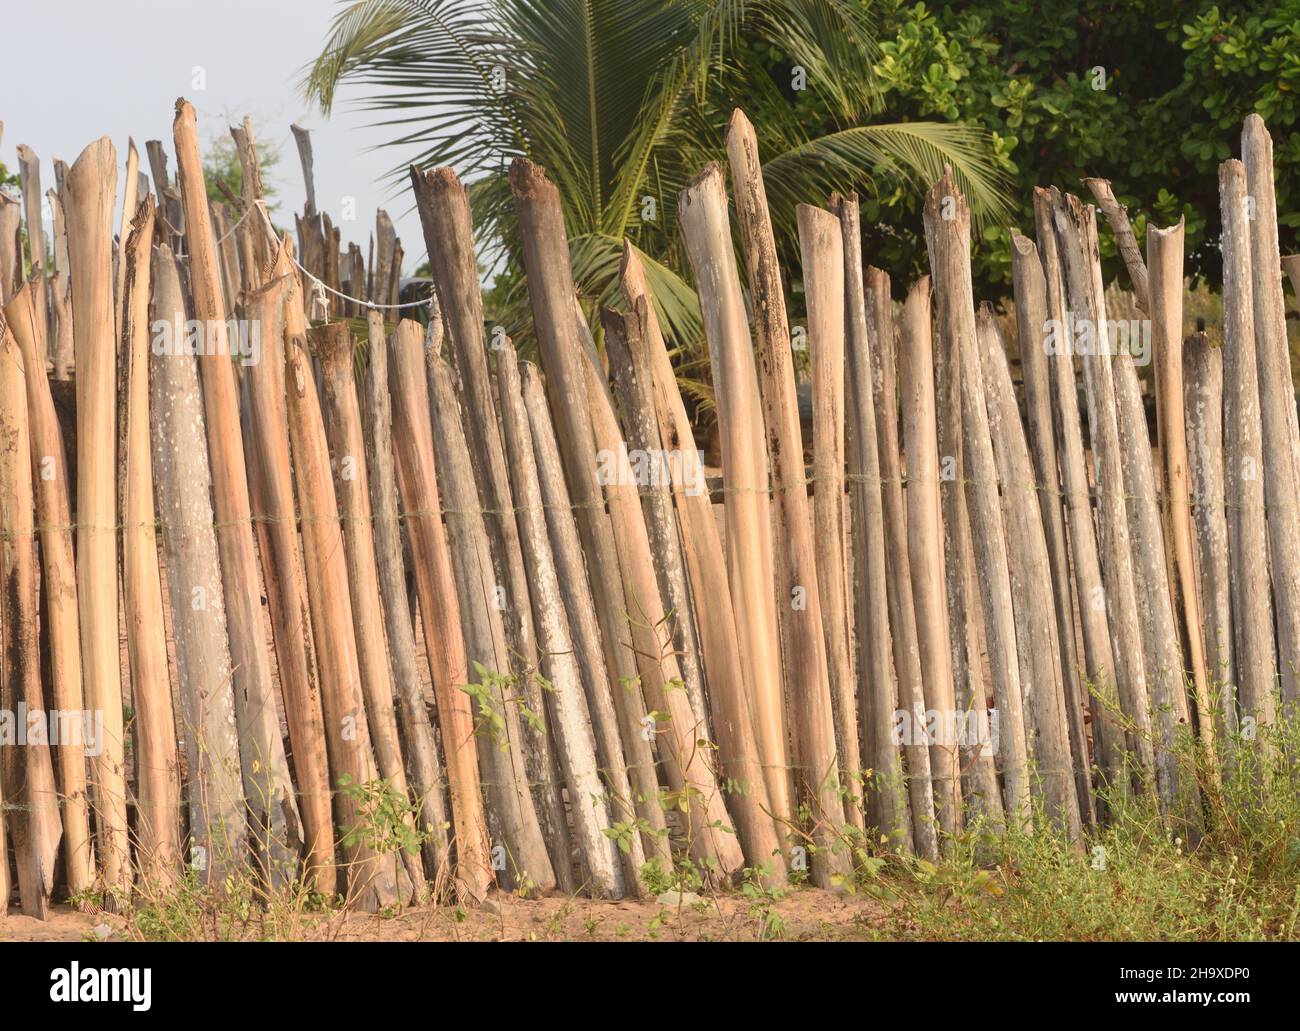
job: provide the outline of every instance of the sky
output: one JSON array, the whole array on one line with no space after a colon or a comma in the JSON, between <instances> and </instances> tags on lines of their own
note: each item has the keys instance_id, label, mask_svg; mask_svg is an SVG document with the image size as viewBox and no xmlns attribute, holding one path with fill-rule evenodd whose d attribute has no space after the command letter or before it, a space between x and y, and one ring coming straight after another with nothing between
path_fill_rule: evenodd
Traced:
<instances>
[{"instance_id":1,"label":"sky","mask_svg":"<svg viewBox=\"0 0 1300 1031\"><path fill-rule=\"evenodd\" d=\"M17 145L27 143L41 159L42 191L54 185L53 158L72 163L86 145L106 133L115 142L119 161L118 200L121 204L128 136L135 140L144 172L148 172L145 140L161 139L169 154L169 171L175 171L171 132L175 100L182 95L196 106L200 138L205 145L250 114L257 139L279 149L282 158L263 178L278 191L277 224L292 225L292 212L302 211L305 189L290 126L294 121L312 130L317 207L328 213L342 232L344 250L351 240L366 250L378 206L387 209L404 244L406 274L421 262L426 248L408 187L387 180L389 170L415 155L387 147L373 149L385 139L384 130L370 126L377 116L357 108L355 91L343 90L328 120L304 99L299 85L303 67L319 53L339 4L331 0L62 0L43 4L4 3L0 31L0 160L17 173ZM355 198L356 221L341 220L344 197Z\"/></svg>"}]
</instances>

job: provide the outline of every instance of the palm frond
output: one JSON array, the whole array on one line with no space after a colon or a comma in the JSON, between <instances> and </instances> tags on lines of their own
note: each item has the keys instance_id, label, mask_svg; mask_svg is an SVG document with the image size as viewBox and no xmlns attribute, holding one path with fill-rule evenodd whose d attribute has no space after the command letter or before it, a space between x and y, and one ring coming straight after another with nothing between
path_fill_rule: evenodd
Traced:
<instances>
[{"instance_id":1,"label":"palm frond","mask_svg":"<svg viewBox=\"0 0 1300 1031\"><path fill-rule=\"evenodd\" d=\"M910 122L856 127L798 143L782 152L764 159L764 178L774 221L788 228L793 225L795 205L802 202L824 204L832 192L845 192L871 185L879 176L892 176L923 190L941 177L946 166L951 168L956 182L966 195L977 224L1004 219L1008 212L1006 177L987 159L988 147L984 131L972 126L919 122Z\"/></svg>"},{"instance_id":2,"label":"palm frond","mask_svg":"<svg viewBox=\"0 0 1300 1031\"><path fill-rule=\"evenodd\" d=\"M422 164L454 164L465 176L498 160L504 150L511 156L526 152L528 138L504 70L519 63L516 41L503 28L496 3L486 0L353 0L335 18L322 53L303 71L303 92L328 114L337 102L340 87L346 84L365 92L358 105L367 110L392 112L394 116L377 125L409 125L415 127L385 145L407 147L418 144L427 147L416 159ZM406 162L394 173L404 173Z\"/></svg>"},{"instance_id":3,"label":"palm frond","mask_svg":"<svg viewBox=\"0 0 1300 1031\"><path fill-rule=\"evenodd\" d=\"M677 346L690 349L704 338L698 298L693 288L671 269L651 255L634 247L643 261L646 276L664 332ZM575 283L580 294L597 305L621 307L620 278L624 240L601 233L589 233L570 239L570 255Z\"/></svg>"}]
</instances>

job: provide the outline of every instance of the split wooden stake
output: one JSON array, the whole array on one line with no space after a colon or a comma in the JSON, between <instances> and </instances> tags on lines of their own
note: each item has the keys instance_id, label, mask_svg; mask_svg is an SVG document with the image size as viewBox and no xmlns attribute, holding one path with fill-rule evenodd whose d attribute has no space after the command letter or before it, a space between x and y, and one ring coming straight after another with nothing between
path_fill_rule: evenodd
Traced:
<instances>
[{"instance_id":1,"label":"split wooden stake","mask_svg":"<svg viewBox=\"0 0 1300 1031\"><path fill-rule=\"evenodd\" d=\"M35 291L30 281L5 305L4 314L21 352L25 373L36 511L42 563L41 584L50 658L50 700L55 708L66 713L82 713L86 708L82 685L82 666L68 468L62 433L45 369L38 357ZM64 875L71 895L78 895L93 887L94 859L90 822L85 735L81 740L62 740L55 752L63 823Z\"/></svg>"},{"instance_id":2,"label":"split wooden stake","mask_svg":"<svg viewBox=\"0 0 1300 1031\"><path fill-rule=\"evenodd\" d=\"M422 351L422 328L418 322L402 319L392 340L389 386L392 400L393 435L398 484L410 543L427 657L430 665L442 739L453 820L457 893L470 901L482 901L492 881L486 820L480 788L476 739L470 698L461 688L469 683L461 616L449 551L441 517L433 453L429 398Z\"/></svg>"},{"instance_id":3,"label":"split wooden stake","mask_svg":"<svg viewBox=\"0 0 1300 1031\"><path fill-rule=\"evenodd\" d=\"M115 151L109 138L103 137L86 148L68 172L64 187L73 296L77 407L77 579L86 706L103 722L101 749L91 762L94 803L105 886L109 894L129 893L131 878L127 823L121 672L119 651L115 473L116 413L114 404L116 355L113 306L111 226L116 182Z\"/></svg>"},{"instance_id":4,"label":"split wooden stake","mask_svg":"<svg viewBox=\"0 0 1300 1031\"><path fill-rule=\"evenodd\" d=\"M125 489L123 514L123 586L128 652L136 713L137 847L141 872L146 879L169 883L178 871L180 859L180 767L171 684L169 676L156 528L149 405L149 366L152 335L150 315L151 258L155 213L153 198L148 195L131 219L122 250L121 352L126 365Z\"/></svg>"},{"instance_id":5,"label":"split wooden stake","mask_svg":"<svg viewBox=\"0 0 1300 1031\"><path fill-rule=\"evenodd\" d=\"M205 885L223 886L227 875L244 868L248 847L248 829L242 782L226 610L219 565L204 414L196 358L182 348L151 356L151 427L154 481L169 593L187 769L185 789L189 805L188 865ZM151 279L154 285L151 326L158 326L170 341L183 341L187 316L177 262L165 243L154 251Z\"/></svg>"}]
</instances>

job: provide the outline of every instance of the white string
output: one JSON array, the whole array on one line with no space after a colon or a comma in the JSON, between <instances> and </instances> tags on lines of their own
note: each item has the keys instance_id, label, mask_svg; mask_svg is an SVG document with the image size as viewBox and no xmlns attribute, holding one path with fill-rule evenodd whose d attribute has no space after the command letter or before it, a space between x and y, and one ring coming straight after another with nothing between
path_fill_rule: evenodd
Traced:
<instances>
[{"instance_id":1,"label":"white string","mask_svg":"<svg viewBox=\"0 0 1300 1031\"><path fill-rule=\"evenodd\" d=\"M245 209L244 214L236 221L229 231L217 240L215 246L219 246L232 236L239 227L248 217L254 209L254 206L250 206Z\"/></svg>"},{"instance_id":2,"label":"white string","mask_svg":"<svg viewBox=\"0 0 1300 1031\"><path fill-rule=\"evenodd\" d=\"M364 299L353 297L331 287L304 267L291 252L288 257L302 274L328 292L340 298L362 306L370 310L398 310L432 305L435 298L396 304L380 304ZM264 225L271 239L278 245L279 238L270 219L269 214L260 204L254 203L246 213L256 210L262 213Z\"/></svg>"},{"instance_id":3,"label":"white string","mask_svg":"<svg viewBox=\"0 0 1300 1031\"><path fill-rule=\"evenodd\" d=\"M331 287L314 275L301 264L294 255L290 255L291 261L306 277L326 291L338 297L365 307L369 309L377 309L396 310L432 305L431 299L393 304L378 304L364 299L353 297Z\"/></svg>"}]
</instances>

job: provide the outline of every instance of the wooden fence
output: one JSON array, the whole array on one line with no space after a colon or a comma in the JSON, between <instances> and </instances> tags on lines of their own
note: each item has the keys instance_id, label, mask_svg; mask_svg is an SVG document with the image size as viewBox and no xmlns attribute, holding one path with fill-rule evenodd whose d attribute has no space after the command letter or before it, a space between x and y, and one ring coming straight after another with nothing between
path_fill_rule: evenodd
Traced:
<instances>
[{"instance_id":1,"label":"wooden fence","mask_svg":"<svg viewBox=\"0 0 1300 1031\"><path fill-rule=\"evenodd\" d=\"M294 243L268 220L251 123L235 128L243 193L209 204L192 106L177 102L173 177L161 142L127 150L122 223L113 234L119 158L106 137L54 172L52 239L44 238L39 160L20 146L23 203L0 192L0 566L3 645L0 748L0 913L15 881L23 912L42 917L56 897L113 906L182 877L218 886L247 870L270 888L303 881L373 910L433 892L476 901L491 887L618 898L644 893L646 863L689 863L708 880L837 885L864 855L886 850L936 859L961 830L1056 832L1080 847L1116 797L1149 794L1178 832L1194 837L1206 817L1187 749L1211 761L1267 744L1268 728L1300 693L1300 447L1284 318L1281 271L1300 279L1300 257L1279 257L1271 140L1257 115L1245 120L1241 159L1223 163L1224 348L1184 335L1183 225L1148 230L1145 257L1107 182L1088 180L1127 266L1148 346L1121 346L1100 269L1097 208L1054 190L1035 191L1035 236L1011 236L1020 396L996 317L972 295L969 209L950 174L927 192L923 217L932 270L895 305L888 273L866 265L855 197L797 210L802 270L781 270L752 125L737 111L726 133L730 173L710 165L682 191L678 215L706 329L721 446L721 489L710 490L639 252L626 246L620 305L600 312L601 350L575 291L559 196L543 169L517 159L510 169L540 365L519 361L509 339L485 328L467 191L450 168L411 172L436 292L427 329L397 291L403 247L381 211L368 257L315 208L310 136L294 127L308 188ZM811 354L813 456L806 467L785 283L802 276ZM1159 450L1150 438L1136 361L1153 359Z\"/></svg>"}]
</instances>

